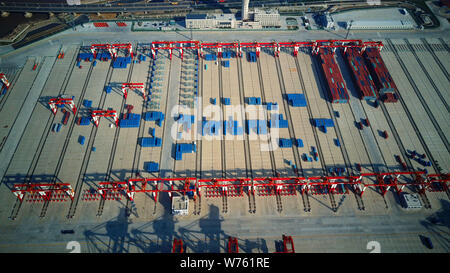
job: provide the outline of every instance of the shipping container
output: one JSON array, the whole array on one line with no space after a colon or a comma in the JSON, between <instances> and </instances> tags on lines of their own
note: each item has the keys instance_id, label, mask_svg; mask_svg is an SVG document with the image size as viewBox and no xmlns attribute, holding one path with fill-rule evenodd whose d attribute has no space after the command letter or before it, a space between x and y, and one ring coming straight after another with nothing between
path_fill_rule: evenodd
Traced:
<instances>
[{"instance_id":1,"label":"shipping container","mask_svg":"<svg viewBox=\"0 0 450 273\"><path fill-rule=\"evenodd\" d=\"M161 147L162 143L162 142L161 138L153 137L144 137L140 139L140 142L139 142L142 147Z\"/></svg>"},{"instance_id":2,"label":"shipping container","mask_svg":"<svg viewBox=\"0 0 450 273\"><path fill-rule=\"evenodd\" d=\"M305 95L303 94L286 94L286 99L287 99L289 104L294 107L306 107L306 102Z\"/></svg>"},{"instance_id":3,"label":"shipping container","mask_svg":"<svg viewBox=\"0 0 450 273\"><path fill-rule=\"evenodd\" d=\"M215 61L217 60L217 56L214 54L205 54L205 60L210 61Z\"/></svg>"},{"instance_id":4,"label":"shipping container","mask_svg":"<svg viewBox=\"0 0 450 273\"><path fill-rule=\"evenodd\" d=\"M290 139L280 138L279 141L279 147L282 148L291 148L292 146L292 140Z\"/></svg>"},{"instance_id":5,"label":"shipping container","mask_svg":"<svg viewBox=\"0 0 450 273\"><path fill-rule=\"evenodd\" d=\"M82 145L84 145L85 141L85 137L83 136L79 136L79 143Z\"/></svg>"},{"instance_id":6,"label":"shipping container","mask_svg":"<svg viewBox=\"0 0 450 273\"><path fill-rule=\"evenodd\" d=\"M66 111L63 117L63 119L62 123L65 125L67 124L70 114L70 112L68 111Z\"/></svg>"},{"instance_id":7,"label":"shipping container","mask_svg":"<svg viewBox=\"0 0 450 273\"><path fill-rule=\"evenodd\" d=\"M146 162L145 165L145 170L148 172L158 172L159 170L159 163L153 162Z\"/></svg>"}]
</instances>

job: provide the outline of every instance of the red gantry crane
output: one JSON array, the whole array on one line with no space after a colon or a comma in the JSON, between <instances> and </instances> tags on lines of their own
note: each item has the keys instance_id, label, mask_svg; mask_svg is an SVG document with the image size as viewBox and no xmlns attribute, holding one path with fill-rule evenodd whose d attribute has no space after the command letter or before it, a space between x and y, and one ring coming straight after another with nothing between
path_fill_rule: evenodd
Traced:
<instances>
[{"instance_id":1,"label":"red gantry crane","mask_svg":"<svg viewBox=\"0 0 450 273\"><path fill-rule=\"evenodd\" d=\"M283 239L283 248L284 248L282 253L295 253L295 249L292 237L290 236L283 235L282 237Z\"/></svg>"},{"instance_id":2,"label":"red gantry crane","mask_svg":"<svg viewBox=\"0 0 450 273\"><path fill-rule=\"evenodd\" d=\"M3 84L7 91L9 88L10 84L6 77L7 76L3 73L0 73L0 80ZM0 90L1 92L1 88Z\"/></svg>"},{"instance_id":3,"label":"red gantry crane","mask_svg":"<svg viewBox=\"0 0 450 273\"><path fill-rule=\"evenodd\" d=\"M131 43L125 43L123 44L113 44L111 45L113 56L115 59L117 56L117 50L120 49L127 49L129 54L130 54L131 58L133 58L133 51Z\"/></svg>"},{"instance_id":4,"label":"red gantry crane","mask_svg":"<svg viewBox=\"0 0 450 273\"><path fill-rule=\"evenodd\" d=\"M184 253L183 242L181 239L177 239L175 238L173 242L172 253Z\"/></svg>"},{"instance_id":5,"label":"red gantry crane","mask_svg":"<svg viewBox=\"0 0 450 273\"><path fill-rule=\"evenodd\" d=\"M127 49L129 54L130 54L131 58L133 58L133 53L132 44L130 43L125 43L123 44L92 44L90 48L94 58L96 58L98 51L103 50L101 49L106 50L110 53L112 58L116 58L118 49Z\"/></svg>"},{"instance_id":6,"label":"red gantry crane","mask_svg":"<svg viewBox=\"0 0 450 273\"><path fill-rule=\"evenodd\" d=\"M57 105L69 105L74 115L76 114L77 110L77 109L73 101L73 98L66 98L61 97L57 98L53 98L49 100L49 105L52 112L56 115L57 111Z\"/></svg>"},{"instance_id":7,"label":"red gantry crane","mask_svg":"<svg viewBox=\"0 0 450 273\"><path fill-rule=\"evenodd\" d=\"M91 114L92 119L97 127L98 127L100 117L111 117L115 120L114 121L117 128L119 125L119 121L117 113L115 110L93 110Z\"/></svg>"},{"instance_id":8,"label":"red gantry crane","mask_svg":"<svg viewBox=\"0 0 450 273\"><path fill-rule=\"evenodd\" d=\"M127 94L128 94L127 90L132 89L137 89L141 91L144 99L144 102L146 98L145 93L144 83L122 83L122 91L124 95L124 98L127 99Z\"/></svg>"},{"instance_id":9,"label":"red gantry crane","mask_svg":"<svg viewBox=\"0 0 450 273\"><path fill-rule=\"evenodd\" d=\"M110 53L111 57L114 57L113 50L110 44L92 44L90 48L92 53L93 53L93 58L95 59L97 55L98 51L103 50L101 49L106 50Z\"/></svg>"},{"instance_id":10,"label":"red gantry crane","mask_svg":"<svg viewBox=\"0 0 450 273\"><path fill-rule=\"evenodd\" d=\"M239 253L239 249L238 242L237 238L233 237L229 237L228 240L228 253Z\"/></svg>"},{"instance_id":11,"label":"red gantry crane","mask_svg":"<svg viewBox=\"0 0 450 273\"><path fill-rule=\"evenodd\" d=\"M312 194L324 194L319 191L325 189L330 193L336 193L336 186L349 188L353 188L355 194L361 197L367 187L372 187L383 196L392 188L394 194L401 194L404 187L408 186L414 188L425 198L427 192L445 192L449 194L450 175L446 174L426 174L422 171L419 172L364 173L358 176L331 176L305 177L272 177L248 178L220 179L213 178L209 179L185 178L138 178L122 181L100 182L96 192L105 200L117 200L117 196L124 194L130 200L134 200L136 193L152 194L156 203L159 193L165 192L170 196L175 193L190 196L195 200L201 196L202 188L206 189L205 197L242 197L245 191L249 196L291 195L297 191ZM12 187L12 192L22 203L26 193L32 193L26 201L33 202L49 202L67 201L67 195L74 201L74 193L69 183L48 183L33 182L25 184L17 184ZM286 235L283 239L284 249L283 253L291 253L295 252L292 238ZM401 175L413 177L401 183L399 179ZM234 245L238 249L236 240L230 240L229 247ZM367 183L363 180L376 181L375 183ZM99 200L96 198L90 199L89 201ZM109 198L114 195L116 198Z\"/></svg>"},{"instance_id":12,"label":"red gantry crane","mask_svg":"<svg viewBox=\"0 0 450 273\"><path fill-rule=\"evenodd\" d=\"M320 48L330 48L334 54L336 48L343 48L345 52L347 48L359 48L362 54L367 47L376 47L380 52L383 46L383 43L379 41L372 41L350 40L321 40L298 42L300 41L280 42L218 42L182 41L153 41L150 46L146 45L140 47L150 49L152 54L152 58L155 59L158 50L169 50L169 58L172 60L173 50L180 50L181 59L183 59L184 50L191 49L196 50L199 58L204 57L203 50L210 48L217 49L218 58L220 58L224 49L234 49L236 52L236 57L242 57L242 52L243 48L255 48L257 57L259 57L262 48L273 48L273 55L278 58L281 48L293 48L293 55L296 56L300 48L311 48L313 54L318 54ZM107 49L115 59L117 56L117 49L126 48L133 58L133 52L131 44L127 43L128 44L95 44L91 45L91 50L94 54L94 58L97 49Z\"/></svg>"},{"instance_id":13,"label":"red gantry crane","mask_svg":"<svg viewBox=\"0 0 450 273\"><path fill-rule=\"evenodd\" d=\"M26 194L28 193L32 195L38 194L40 198L44 201L61 201L61 198L54 198L57 196L59 197L61 193L65 196L69 196L72 201L74 197L74 191L69 183L29 183L27 184L15 184L12 189L13 194L22 202L24 199Z\"/></svg>"}]
</instances>

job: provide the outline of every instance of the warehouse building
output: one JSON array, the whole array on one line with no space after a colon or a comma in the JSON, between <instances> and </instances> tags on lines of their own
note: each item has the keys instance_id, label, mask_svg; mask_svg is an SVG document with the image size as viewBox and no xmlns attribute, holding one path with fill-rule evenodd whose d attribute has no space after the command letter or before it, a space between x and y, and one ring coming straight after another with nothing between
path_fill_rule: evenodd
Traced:
<instances>
[{"instance_id":1,"label":"warehouse building","mask_svg":"<svg viewBox=\"0 0 450 273\"><path fill-rule=\"evenodd\" d=\"M345 29L360 30L381 29L390 30L394 30L396 29L401 30L414 29L415 27L413 22L406 20L400 20L378 21L374 21L366 20L368 21L360 20L359 21L347 22L345 22Z\"/></svg>"},{"instance_id":2,"label":"warehouse building","mask_svg":"<svg viewBox=\"0 0 450 273\"><path fill-rule=\"evenodd\" d=\"M417 24L412 16L406 9L392 8L374 8L376 9L371 9L348 11L336 13L332 14L333 19L337 24L339 26L346 29L357 30L408 30L417 28Z\"/></svg>"},{"instance_id":3,"label":"warehouse building","mask_svg":"<svg viewBox=\"0 0 450 273\"><path fill-rule=\"evenodd\" d=\"M259 22L263 28L270 27L279 27L281 26L280 19L280 15L278 11L273 9L269 10L267 10L255 9L253 13L250 13L250 16L252 16L254 22Z\"/></svg>"},{"instance_id":4,"label":"warehouse building","mask_svg":"<svg viewBox=\"0 0 450 273\"><path fill-rule=\"evenodd\" d=\"M256 9L253 11L248 13L248 20L237 20L234 14L188 14L185 19L185 24L186 28L191 29L208 29L215 28L226 29L245 28L252 29L273 28L277 28L281 27L280 16L279 12L276 10L266 10Z\"/></svg>"}]
</instances>

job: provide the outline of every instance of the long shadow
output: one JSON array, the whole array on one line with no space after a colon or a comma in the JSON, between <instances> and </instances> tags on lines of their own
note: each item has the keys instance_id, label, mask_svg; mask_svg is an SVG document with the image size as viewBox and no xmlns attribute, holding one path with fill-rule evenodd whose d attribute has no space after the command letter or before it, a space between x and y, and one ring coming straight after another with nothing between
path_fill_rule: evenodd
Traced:
<instances>
[{"instance_id":1,"label":"long shadow","mask_svg":"<svg viewBox=\"0 0 450 273\"><path fill-rule=\"evenodd\" d=\"M450 248L450 238L449 234L450 224L450 202L446 200L442 199L440 200L442 208L430 216L425 219L420 221L420 224L425 227L427 231L431 234L430 238L433 244L439 244L445 252L449 252ZM424 241L423 235L419 235L419 237L425 245L427 244Z\"/></svg>"},{"instance_id":2,"label":"long shadow","mask_svg":"<svg viewBox=\"0 0 450 273\"><path fill-rule=\"evenodd\" d=\"M155 235L157 235L157 243L159 252L168 253L172 252L172 245L173 241L177 235L175 230L175 226L176 220L171 212L171 200L168 194L161 194L159 197L159 204L163 205L164 211L164 215L159 219L152 222L153 230Z\"/></svg>"},{"instance_id":3,"label":"long shadow","mask_svg":"<svg viewBox=\"0 0 450 273\"><path fill-rule=\"evenodd\" d=\"M129 243L128 245L129 238L128 227L131 222L129 220L126 215L125 208L122 208L120 211L118 216L89 230L85 230L83 233L85 237L87 244L88 252L109 253L124 253L129 252Z\"/></svg>"},{"instance_id":4,"label":"long shadow","mask_svg":"<svg viewBox=\"0 0 450 273\"><path fill-rule=\"evenodd\" d=\"M15 174L8 174L3 177L2 182L6 184L8 188L12 189L13 184L25 183L31 181L34 183L42 183L49 182L54 176L54 174L43 174L37 173L30 178L26 173L17 173ZM84 183L96 183L106 181L106 174L102 173L88 173L84 175ZM128 174L133 171L130 169L113 169L111 172L111 178L115 181L120 181L126 179ZM228 169L227 172L232 177L245 177L245 169L238 168L234 169ZM268 169L254 169L252 171L255 177L264 177L267 173ZM311 176L317 176L317 169L304 169L304 174L306 177ZM177 171L177 177L187 177L192 172L189 170L185 170L183 171ZM202 171L202 178L214 177L215 171ZM290 172L291 168L280 168L276 170L282 173ZM365 182L376 182L375 178L365 177ZM362 169L370 170L371 165L361 165ZM62 181L58 178L56 179L60 182L66 183L70 181ZM387 166L391 168L398 166ZM142 169L140 172L145 173ZM153 177L155 175L149 174Z\"/></svg>"},{"instance_id":5,"label":"long shadow","mask_svg":"<svg viewBox=\"0 0 450 273\"><path fill-rule=\"evenodd\" d=\"M311 54L310 53L311 63L311 70L313 71L313 75L315 80L318 84L317 88L318 87L320 98L326 101L331 101L328 84L326 81L326 78L323 71L321 67L321 60L319 56L320 55L315 56Z\"/></svg>"},{"instance_id":6,"label":"long shadow","mask_svg":"<svg viewBox=\"0 0 450 273\"><path fill-rule=\"evenodd\" d=\"M329 209L332 211L334 210L330 207L332 206L330 206L319 200L320 199L313 197L318 195L309 195L309 197L316 201L320 204ZM328 198L327 196L327 201L329 202ZM323 195L321 196L325 196L327 195Z\"/></svg>"},{"instance_id":7,"label":"long shadow","mask_svg":"<svg viewBox=\"0 0 450 273\"><path fill-rule=\"evenodd\" d=\"M328 29L324 28L323 30L329 33L337 36L338 38L343 39L347 39L346 35L341 35L335 32L329 31Z\"/></svg>"},{"instance_id":8,"label":"long shadow","mask_svg":"<svg viewBox=\"0 0 450 273\"><path fill-rule=\"evenodd\" d=\"M254 240L245 239L243 242L243 244L241 243L239 244L239 248L243 250L246 253L253 253L255 249L255 252L264 253L268 253L268 249L267 245L266 240L261 238L258 238Z\"/></svg>"},{"instance_id":9,"label":"long shadow","mask_svg":"<svg viewBox=\"0 0 450 273\"><path fill-rule=\"evenodd\" d=\"M203 251L198 252L205 252L220 253L221 248L220 239L226 237L222 229L221 224L224 220L220 215L220 212L218 207L214 205L209 205L209 211L208 218L203 218L199 220L200 232L204 234L204 240Z\"/></svg>"},{"instance_id":10,"label":"long shadow","mask_svg":"<svg viewBox=\"0 0 450 273\"><path fill-rule=\"evenodd\" d=\"M182 32L178 31L175 31L175 33L181 36L182 36L183 39L192 40L192 37L186 35Z\"/></svg>"},{"instance_id":11,"label":"long shadow","mask_svg":"<svg viewBox=\"0 0 450 273\"><path fill-rule=\"evenodd\" d=\"M335 54L336 56L336 64L337 62L339 69L340 67L341 74L343 78L347 88L348 93L353 97L359 100L360 99L360 95L356 84L354 84L354 77L350 67L344 56L343 50L337 50Z\"/></svg>"}]
</instances>

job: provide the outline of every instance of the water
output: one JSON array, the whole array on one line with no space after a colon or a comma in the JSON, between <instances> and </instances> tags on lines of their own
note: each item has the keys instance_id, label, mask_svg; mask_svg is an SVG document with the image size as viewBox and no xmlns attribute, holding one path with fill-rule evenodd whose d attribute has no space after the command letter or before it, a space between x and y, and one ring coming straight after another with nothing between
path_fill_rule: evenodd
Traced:
<instances>
[{"instance_id":1,"label":"water","mask_svg":"<svg viewBox=\"0 0 450 273\"><path fill-rule=\"evenodd\" d=\"M26 18L24 17L24 13L11 13L8 17L2 18L4 17L0 17L0 37L3 37L12 32L14 29L16 27L20 24L25 23L29 23L38 20L44 20L49 18L49 14L45 13L36 13L30 18Z\"/></svg>"}]
</instances>

